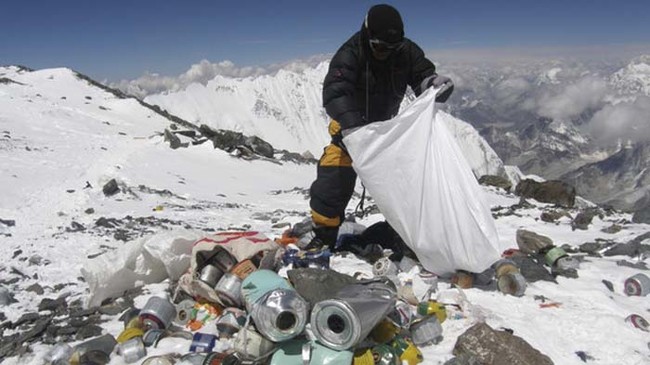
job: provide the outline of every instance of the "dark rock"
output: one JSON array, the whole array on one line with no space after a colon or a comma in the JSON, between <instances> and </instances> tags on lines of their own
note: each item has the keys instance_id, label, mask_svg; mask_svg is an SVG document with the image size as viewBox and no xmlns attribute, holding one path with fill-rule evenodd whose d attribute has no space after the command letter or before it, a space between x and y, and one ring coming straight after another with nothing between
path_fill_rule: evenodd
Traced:
<instances>
[{"instance_id":1,"label":"dark rock","mask_svg":"<svg viewBox=\"0 0 650 365\"><path fill-rule=\"evenodd\" d=\"M623 227L620 225L616 224L612 224L611 226L601 229L601 232L612 234L613 234L617 233L621 231Z\"/></svg>"},{"instance_id":2,"label":"dark rock","mask_svg":"<svg viewBox=\"0 0 650 365\"><path fill-rule=\"evenodd\" d=\"M606 280L603 279L602 282L607 288L610 292L614 292L614 287L612 283L610 281Z\"/></svg>"},{"instance_id":3,"label":"dark rock","mask_svg":"<svg viewBox=\"0 0 650 365\"><path fill-rule=\"evenodd\" d=\"M252 136L245 138L244 145L250 148L254 152L259 155L269 158L274 158L274 150L271 144L267 142L256 136Z\"/></svg>"},{"instance_id":4,"label":"dark rock","mask_svg":"<svg viewBox=\"0 0 650 365\"><path fill-rule=\"evenodd\" d=\"M178 136L174 133L167 129L165 129L164 134L164 140L169 142L172 149L177 149L181 147L186 147L190 144L183 144Z\"/></svg>"},{"instance_id":5,"label":"dark rock","mask_svg":"<svg viewBox=\"0 0 650 365\"><path fill-rule=\"evenodd\" d=\"M650 239L650 231L641 235L626 243L620 243L616 244L602 254L605 256L610 256L623 255L631 257L635 257L640 255L646 252L650 252L650 244L641 243Z\"/></svg>"},{"instance_id":6,"label":"dark rock","mask_svg":"<svg viewBox=\"0 0 650 365\"><path fill-rule=\"evenodd\" d=\"M590 208L583 211L578 214L572 222L572 229L574 230L576 229L587 230L592 221L595 216L603 217L603 213L599 209L595 208Z\"/></svg>"},{"instance_id":7,"label":"dark rock","mask_svg":"<svg viewBox=\"0 0 650 365\"><path fill-rule=\"evenodd\" d=\"M97 313L98 308L94 307L92 308L85 309L71 310L70 313L70 317L72 318L85 317Z\"/></svg>"},{"instance_id":8,"label":"dark rock","mask_svg":"<svg viewBox=\"0 0 650 365\"><path fill-rule=\"evenodd\" d=\"M630 262L626 260L620 260L615 263L619 266L630 267L635 269L648 270L647 264L646 263L642 261L636 262Z\"/></svg>"},{"instance_id":9,"label":"dark rock","mask_svg":"<svg viewBox=\"0 0 650 365\"><path fill-rule=\"evenodd\" d=\"M553 223L562 217L567 217L571 218L571 216L565 211L560 211L557 210L553 211L547 211L542 213L540 217L541 220L545 222L552 223Z\"/></svg>"},{"instance_id":10,"label":"dark rock","mask_svg":"<svg viewBox=\"0 0 650 365\"><path fill-rule=\"evenodd\" d=\"M602 245L600 243L596 242L586 242L579 246L579 251L584 253L593 254L597 253L602 249Z\"/></svg>"},{"instance_id":11,"label":"dark rock","mask_svg":"<svg viewBox=\"0 0 650 365\"><path fill-rule=\"evenodd\" d=\"M508 192L509 192L512 187L510 180L504 177L493 175L484 175L479 178L478 182L482 185L492 186L503 189Z\"/></svg>"},{"instance_id":12,"label":"dark rock","mask_svg":"<svg viewBox=\"0 0 650 365\"><path fill-rule=\"evenodd\" d=\"M95 325L89 325L79 329L76 334L75 339L79 340L83 340L91 337L95 337L101 335L102 333L102 327Z\"/></svg>"},{"instance_id":13,"label":"dark rock","mask_svg":"<svg viewBox=\"0 0 650 365\"><path fill-rule=\"evenodd\" d=\"M20 250L15 250L12 257L12 258L16 259L14 258L18 257L21 253L22 255L23 251L19 249Z\"/></svg>"},{"instance_id":14,"label":"dark rock","mask_svg":"<svg viewBox=\"0 0 650 365\"><path fill-rule=\"evenodd\" d=\"M553 365L551 359L534 348L523 339L504 331L497 331L493 329L485 323L478 323L459 336L453 350L453 354L458 357L463 356L476 359L478 364L487 365Z\"/></svg>"},{"instance_id":15,"label":"dark rock","mask_svg":"<svg viewBox=\"0 0 650 365\"><path fill-rule=\"evenodd\" d=\"M105 196L110 196L114 195L120 191L119 187L116 180L112 179L104 185L102 190Z\"/></svg>"},{"instance_id":16,"label":"dark rock","mask_svg":"<svg viewBox=\"0 0 650 365\"><path fill-rule=\"evenodd\" d=\"M84 231L87 229L83 225L75 221L72 221L70 227L68 227L66 228L66 232L79 232Z\"/></svg>"},{"instance_id":17,"label":"dark rock","mask_svg":"<svg viewBox=\"0 0 650 365\"><path fill-rule=\"evenodd\" d=\"M35 283L24 289L27 291L36 293L38 295L42 295L44 294L44 290L39 283Z\"/></svg>"},{"instance_id":18,"label":"dark rock","mask_svg":"<svg viewBox=\"0 0 650 365\"><path fill-rule=\"evenodd\" d=\"M33 312L31 313L26 313L24 314L15 322L12 325L14 328L26 323L31 323L36 321L41 318L41 314Z\"/></svg>"},{"instance_id":19,"label":"dark rock","mask_svg":"<svg viewBox=\"0 0 650 365\"><path fill-rule=\"evenodd\" d=\"M541 202L560 205L566 207L574 207L575 201L576 191L574 187L561 181L555 180L541 182L537 182L531 179L525 179L518 184L515 190L516 195L526 198L531 198Z\"/></svg>"},{"instance_id":20,"label":"dark rock","mask_svg":"<svg viewBox=\"0 0 650 365\"><path fill-rule=\"evenodd\" d=\"M4 312L0 312L0 322L1 322L6 320L6 314L5 316Z\"/></svg>"},{"instance_id":21,"label":"dark rock","mask_svg":"<svg viewBox=\"0 0 650 365\"><path fill-rule=\"evenodd\" d=\"M594 358L583 351L576 351L575 353L583 362L587 362L587 360L594 360Z\"/></svg>"},{"instance_id":22,"label":"dark rock","mask_svg":"<svg viewBox=\"0 0 650 365\"><path fill-rule=\"evenodd\" d=\"M78 333L79 329L78 327L68 326L65 326L57 328L56 335L59 336L74 336Z\"/></svg>"},{"instance_id":23,"label":"dark rock","mask_svg":"<svg viewBox=\"0 0 650 365\"><path fill-rule=\"evenodd\" d=\"M123 224L120 220L113 218L109 218L101 217L95 221L95 225L99 227L102 227L111 229L119 226Z\"/></svg>"},{"instance_id":24,"label":"dark rock","mask_svg":"<svg viewBox=\"0 0 650 365\"><path fill-rule=\"evenodd\" d=\"M521 255L515 255L509 258L516 263L519 268L522 275L526 280L528 282L533 282L542 280L545 281L556 282L555 279L543 264L535 260L529 256Z\"/></svg>"},{"instance_id":25,"label":"dark rock","mask_svg":"<svg viewBox=\"0 0 650 365\"><path fill-rule=\"evenodd\" d=\"M84 211L87 214L94 214L95 212L94 208L89 208Z\"/></svg>"},{"instance_id":26,"label":"dark rock","mask_svg":"<svg viewBox=\"0 0 650 365\"><path fill-rule=\"evenodd\" d=\"M12 304L17 302L14 297L13 293L12 293L6 288L2 286L0 286L0 306L3 306Z\"/></svg>"},{"instance_id":27,"label":"dark rock","mask_svg":"<svg viewBox=\"0 0 650 365\"><path fill-rule=\"evenodd\" d=\"M0 219L0 225L5 225L3 226L11 227L15 226L16 222L17 221L13 220Z\"/></svg>"},{"instance_id":28,"label":"dark rock","mask_svg":"<svg viewBox=\"0 0 650 365\"><path fill-rule=\"evenodd\" d=\"M43 260L41 256L39 255L32 255L29 259L28 261L29 265L39 265L41 264Z\"/></svg>"},{"instance_id":29,"label":"dark rock","mask_svg":"<svg viewBox=\"0 0 650 365\"><path fill-rule=\"evenodd\" d=\"M67 308L67 303L64 298L52 299L48 298L44 298L41 302L38 307L39 312L44 311L61 312Z\"/></svg>"},{"instance_id":30,"label":"dark rock","mask_svg":"<svg viewBox=\"0 0 650 365\"><path fill-rule=\"evenodd\" d=\"M518 246L522 253L529 254L538 252L545 247L549 247L553 245L553 241L549 237L537 234L537 233L523 229L518 229L516 232L516 239Z\"/></svg>"}]
</instances>

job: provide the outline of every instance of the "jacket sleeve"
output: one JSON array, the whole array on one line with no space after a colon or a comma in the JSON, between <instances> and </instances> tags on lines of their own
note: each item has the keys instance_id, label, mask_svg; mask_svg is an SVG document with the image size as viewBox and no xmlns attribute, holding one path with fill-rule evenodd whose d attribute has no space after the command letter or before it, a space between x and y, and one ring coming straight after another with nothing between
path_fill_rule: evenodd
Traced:
<instances>
[{"instance_id":1,"label":"jacket sleeve","mask_svg":"<svg viewBox=\"0 0 650 365\"><path fill-rule=\"evenodd\" d=\"M323 104L328 115L339 123L342 129L348 129L362 124L362 115L357 103L355 93L356 82L359 76L360 70L358 55L355 51L353 45L348 42L340 48L331 60L328 72L325 78L323 88Z\"/></svg>"},{"instance_id":2,"label":"jacket sleeve","mask_svg":"<svg viewBox=\"0 0 650 365\"><path fill-rule=\"evenodd\" d=\"M423 83L426 79L435 74L436 70L435 65L430 60L426 58L421 48L413 42L410 42L410 51L411 67L410 78L408 84L414 92L417 97L427 88L423 87Z\"/></svg>"}]
</instances>

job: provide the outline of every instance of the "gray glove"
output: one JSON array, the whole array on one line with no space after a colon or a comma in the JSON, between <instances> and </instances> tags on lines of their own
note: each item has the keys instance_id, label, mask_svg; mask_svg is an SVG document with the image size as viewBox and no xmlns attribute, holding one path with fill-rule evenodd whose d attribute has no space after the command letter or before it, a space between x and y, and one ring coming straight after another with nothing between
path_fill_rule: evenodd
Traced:
<instances>
[{"instance_id":1,"label":"gray glove","mask_svg":"<svg viewBox=\"0 0 650 365\"><path fill-rule=\"evenodd\" d=\"M427 78L423 82L423 90L429 87L432 87L439 90L436 97L435 102L445 103L452 93L454 88L453 81L448 77L439 75L434 73L433 75Z\"/></svg>"}]
</instances>

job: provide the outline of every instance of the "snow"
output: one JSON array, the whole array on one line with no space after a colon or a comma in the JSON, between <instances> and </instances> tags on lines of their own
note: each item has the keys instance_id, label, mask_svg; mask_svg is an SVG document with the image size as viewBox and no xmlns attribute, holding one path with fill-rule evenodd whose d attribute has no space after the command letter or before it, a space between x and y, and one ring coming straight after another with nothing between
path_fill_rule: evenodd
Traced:
<instances>
[{"instance_id":1,"label":"snow","mask_svg":"<svg viewBox=\"0 0 650 365\"><path fill-rule=\"evenodd\" d=\"M43 297L53 298L68 293L68 301L88 298L87 284L78 280L82 266L93 262L88 255L125 249L139 240L124 243L112 237L83 232L65 232L75 222L90 228L99 217L152 217L182 222L162 230L169 235L241 228L260 231L271 237L278 237L284 228L272 228L274 222L294 223L303 219L310 208L302 189L308 189L315 175L314 165L277 164L262 160L248 161L235 158L206 144L175 150L169 148L159 133L171 123L130 99L119 99L80 80L69 69L54 69L23 73L16 68L0 68L0 75L25 85L0 83L0 219L15 220L15 226L0 229L0 279L9 279L13 267L30 277L13 284L3 285L12 291L19 302L0 308L9 320L14 321L25 313L34 312ZM441 364L451 358L456 338L477 321L483 319L494 328L509 328L559 365L584 364L575 353L582 350L593 358L588 364L650 364L649 335L623 321L633 312L650 320L649 297L628 297L623 292L623 281L641 270L615 265L622 257L587 258L581 265L578 279L558 278L558 284L543 282L530 284L524 296L519 298L474 288L463 291L471 305L443 323L444 339L440 344L421 347L426 364ZM500 249L516 248L515 233L520 227L551 237L555 243L575 246L601 238L623 243L650 230L648 225L625 223L621 231L613 234L603 233L601 229L630 220L630 215L624 214L595 218L588 230L572 230L569 218L564 218L555 223L542 222L539 217L548 204L532 202L535 207L517 210L517 215L503 216L496 219ZM372 274L371 266L358 258L334 256L332 266L342 272ZM484 193L491 207L507 207L519 202L519 197L486 186ZM39 364L51 345L34 344L32 353L4 360L4 364ZM173 351L184 352L189 346L188 340L170 339L148 355ZM143 306L149 296L164 293L168 283L146 285L144 294L136 299L136 305ZM113 178L127 191L107 198L101 190L104 183ZM117 336L123 328L117 317L103 316L110 321L102 324L105 332ZM459 298L459 291L441 280L439 298ZM31 265L19 258L38 255L52 263L48 265ZM561 304L557 307L541 308L538 294ZM46 290L42 297L24 289L37 282ZM373 215L359 222L369 225L383 218ZM188 92L187 100L210 101ZM114 354L110 365L123 364L122 358ZM612 294L601 281L608 280L615 286ZM261 213L271 214L272 220L257 219ZM153 190L169 190L171 195L156 194ZM268 132L251 119L250 126ZM70 284L57 291L54 287L58 284ZM650 263L648 257L631 260ZM356 204L355 198L349 205L350 212Z\"/></svg>"}]
</instances>

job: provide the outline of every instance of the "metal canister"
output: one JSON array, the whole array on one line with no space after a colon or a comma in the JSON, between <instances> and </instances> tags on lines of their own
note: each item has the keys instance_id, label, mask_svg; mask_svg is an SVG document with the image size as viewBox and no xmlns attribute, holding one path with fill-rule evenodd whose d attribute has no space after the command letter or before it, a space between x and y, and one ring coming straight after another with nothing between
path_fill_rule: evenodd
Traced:
<instances>
[{"instance_id":1,"label":"metal canister","mask_svg":"<svg viewBox=\"0 0 650 365\"><path fill-rule=\"evenodd\" d=\"M102 351L98 350L94 350L87 352L80 357L79 364L88 365L107 365L110 361L110 355ZM59 363L54 365L60 365Z\"/></svg>"},{"instance_id":2,"label":"metal canister","mask_svg":"<svg viewBox=\"0 0 650 365\"><path fill-rule=\"evenodd\" d=\"M642 317L641 316L636 314L632 314L625 319L626 322L641 330L646 332L650 332L650 325L647 320Z\"/></svg>"},{"instance_id":3,"label":"metal canister","mask_svg":"<svg viewBox=\"0 0 650 365\"><path fill-rule=\"evenodd\" d=\"M417 313L422 316L426 316L435 315L440 323L442 323L447 319L446 307L441 303L434 300L430 300L428 301L419 303L417 306Z\"/></svg>"},{"instance_id":4,"label":"metal canister","mask_svg":"<svg viewBox=\"0 0 650 365\"><path fill-rule=\"evenodd\" d=\"M233 348L244 359L263 359L271 354L275 347L274 343L258 333L250 327L247 328L238 332L234 339Z\"/></svg>"},{"instance_id":5,"label":"metal canister","mask_svg":"<svg viewBox=\"0 0 650 365\"><path fill-rule=\"evenodd\" d=\"M193 336L192 342L190 346L190 351L204 353L211 352L213 349L218 338L215 335L211 334L197 332Z\"/></svg>"},{"instance_id":6,"label":"metal canister","mask_svg":"<svg viewBox=\"0 0 650 365\"><path fill-rule=\"evenodd\" d=\"M236 265L238 261L230 252L220 246L218 250L215 254L209 261L220 268L224 273L228 272Z\"/></svg>"},{"instance_id":7,"label":"metal canister","mask_svg":"<svg viewBox=\"0 0 650 365\"><path fill-rule=\"evenodd\" d=\"M161 356L156 356L150 357L146 359L142 362L142 365L173 365L176 363L175 358L169 355L163 355Z\"/></svg>"},{"instance_id":8,"label":"metal canister","mask_svg":"<svg viewBox=\"0 0 650 365\"><path fill-rule=\"evenodd\" d=\"M181 327L185 327L191 319L191 314L196 304L195 300L189 299L185 299L176 305L176 317L173 323Z\"/></svg>"},{"instance_id":9,"label":"metal canister","mask_svg":"<svg viewBox=\"0 0 650 365\"><path fill-rule=\"evenodd\" d=\"M639 273L625 280L625 293L629 296L646 296L650 291L650 278L643 273Z\"/></svg>"},{"instance_id":10,"label":"metal canister","mask_svg":"<svg viewBox=\"0 0 650 365\"><path fill-rule=\"evenodd\" d=\"M495 276L498 278L505 274L514 273L518 273L519 269L517 265L514 261L507 259L499 259L493 266L495 270Z\"/></svg>"},{"instance_id":11,"label":"metal canister","mask_svg":"<svg viewBox=\"0 0 650 365\"><path fill-rule=\"evenodd\" d=\"M234 265L230 272L238 277L242 280L244 280L248 275L257 270L257 268L253 262L249 259L246 259Z\"/></svg>"},{"instance_id":12,"label":"metal canister","mask_svg":"<svg viewBox=\"0 0 650 365\"><path fill-rule=\"evenodd\" d=\"M371 330L394 308L396 301L396 294L390 287L382 283L373 283L372 285L354 284L345 287L338 292L333 299L326 300L316 303L311 314L311 324L314 335L323 345L335 350L346 350L354 346L367 337Z\"/></svg>"},{"instance_id":13,"label":"metal canister","mask_svg":"<svg viewBox=\"0 0 650 365\"><path fill-rule=\"evenodd\" d=\"M246 312L241 309L232 307L227 307L229 308L225 308L221 315L217 318L216 322L216 326L220 337L229 338L239 331L245 325L246 319Z\"/></svg>"},{"instance_id":14,"label":"metal canister","mask_svg":"<svg viewBox=\"0 0 650 365\"><path fill-rule=\"evenodd\" d=\"M403 301L399 300L396 304L393 310L388 314L388 318L392 321L398 326L402 328L408 328L414 316L414 312L413 307L409 304Z\"/></svg>"},{"instance_id":15,"label":"metal canister","mask_svg":"<svg viewBox=\"0 0 650 365\"><path fill-rule=\"evenodd\" d=\"M118 351L126 363L132 363L137 361L141 359L146 356L146 350L141 337L137 337L127 341L123 343L118 346Z\"/></svg>"},{"instance_id":16,"label":"metal canister","mask_svg":"<svg viewBox=\"0 0 650 365\"><path fill-rule=\"evenodd\" d=\"M168 328L177 315L175 306L167 299L155 296L151 296L140 312L139 316L145 329L155 328L160 329L164 329Z\"/></svg>"},{"instance_id":17,"label":"metal canister","mask_svg":"<svg viewBox=\"0 0 650 365\"><path fill-rule=\"evenodd\" d=\"M217 266L208 264L201 269L199 279L208 285L208 286L213 287L218 283L219 279L223 276L224 272L219 268Z\"/></svg>"},{"instance_id":18,"label":"metal canister","mask_svg":"<svg viewBox=\"0 0 650 365\"><path fill-rule=\"evenodd\" d=\"M102 351L107 354L111 354L117 343L113 336L109 334L106 334L101 336L88 340L77 345L73 349L74 351L73 356L77 356L77 360L86 353L95 350Z\"/></svg>"},{"instance_id":19,"label":"metal canister","mask_svg":"<svg viewBox=\"0 0 650 365\"><path fill-rule=\"evenodd\" d=\"M60 365L67 364L71 357L74 351L72 347L65 343L58 343L45 355L44 360L47 364Z\"/></svg>"},{"instance_id":20,"label":"metal canister","mask_svg":"<svg viewBox=\"0 0 650 365\"><path fill-rule=\"evenodd\" d=\"M497 283L497 287L502 293L520 297L524 295L527 285L526 280L522 274L518 272L509 272L498 277Z\"/></svg>"},{"instance_id":21,"label":"metal canister","mask_svg":"<svg viewBox=\"0 0 650 365\"><path fill-rule=\"evenodd\" d=\"M384 344L380 344L373 347L371 351L372 352L374 364L379 365L401 365L401 361L394 348L388 345Z\"/></svg>"},{"instance_id":22,"label":"metal canister","mask_svg":"<svg viewBox=\"0 0 650 365\"><path fill-rule=\"evenodd\" d=\"M391 344L394 349L402 362L405 362L409 365L415 365L423 361L423 356L421 352L415 345L412 341L404 337L398 336Z\"/></svg>"},{"instance_id":23,"label":"metal canister","mask_svg":"<svg viewBox=\"0 0 650 365\"><path fill-rule=\"evenodd\" d=\"M150 347L155 345L162 337L165 333L165 331L160 329L148 329L150 330L146 331L142 337L144 343L146 347Z\"/></svg>"},{"instance_id":24,"label":"metal canister","mask_svg":"<svg viewBox=\"0 0 650 365\"><path fill-rule=\"evenodd\" d=\"M432 315L415 321L410 326L411 337L414 344L418 346L434 343L439 343L442 339L442 327L436 316Z\"/></svg>"},{"instance_id":25,"label":"metal canister","mask_svg":"<svg viewBox=\"0 0 650 365\"><path fill-rule=\"evenodd\" d=\"M552 266L556 263L558 259L568 256L566 252L560 247L556 246L547 251L545 255L544 256L545 261L548 266Z\"/></svg>"},{"instance_id":26,"label":"metal canister","mask_svg":"<svg viewBox=\"0 0 650 365\"><path fill-rule=\"evenodd\" d=\"M136 327L137 328L141 327L141 323L139 318L140 310L141 309L135 308L131 308L125 312L121 315L119 319L123 321L125 329L128 328Z\"/></svg>"},{"instance_id":27,"label":"metal canister","mask_svg":"<svg viewBox=\"0 0 650 365\"><path fill-rule=\"evenodd\" d=\"M400 271L396 264L387 257L382 257L374 263L372 270L375 276L395 276Z\"/></svg>"},{"instance_id":28,"label":"metal canister","mask_svg":"<svg viewBox=\"0 0 650 365\"><path fill-rule=\"evenodd\" d=\"M215 290L217 294L222 301L226 306L240 307L242 305L241 292L241 288L242 280L237 276L231 273L227 272L222 277L216 285Z\"/></svg>"},{"instance_id":29,"label":"metal canister","mask_svg":"<svg viewBox=\"0 0 650 365\"><path fill-rule=\"evenodd\" d=\"M432 293L437 292L438 288L438 276L435 274L425 270L422 270L418 275L421 280L426 284L429 285L429 292Z\"/></svg>"}]
</instances>

